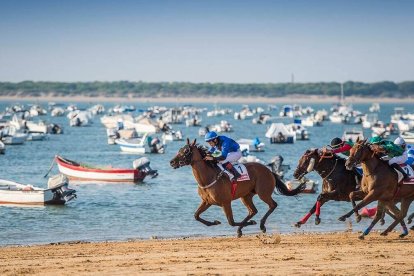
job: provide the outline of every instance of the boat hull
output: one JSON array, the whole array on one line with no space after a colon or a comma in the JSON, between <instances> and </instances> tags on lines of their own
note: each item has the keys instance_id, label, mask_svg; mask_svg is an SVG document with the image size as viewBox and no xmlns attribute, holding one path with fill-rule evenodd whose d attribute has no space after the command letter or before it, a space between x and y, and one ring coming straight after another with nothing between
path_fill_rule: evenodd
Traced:
<instances>
[{"instance_id":1,"label":"boat hull","mask_svg":"<svg viewBox=\"0 0 414 276\"><path fill-rule=\"evenodd\" d=\"M90 181L109 182L130 183L134 183L142 181L145 177L145 174L137 170L131 169L91 169L66 163L60 158L56 156L56 160L60 172L68 177L69 179L74 180L92 182Z\"/></svg>"}]
</instances>

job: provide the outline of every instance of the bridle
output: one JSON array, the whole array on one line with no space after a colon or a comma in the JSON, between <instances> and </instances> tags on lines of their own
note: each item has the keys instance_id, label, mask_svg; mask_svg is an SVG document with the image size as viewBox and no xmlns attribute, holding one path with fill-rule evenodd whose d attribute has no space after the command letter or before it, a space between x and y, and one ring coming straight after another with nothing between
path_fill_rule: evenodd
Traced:
<instances>
[{"instance_id":1,"label":"bridle","mask_svg":"<svg viewBox=\"0 0 414 276\"><path fill-rule=\"evenodd\" d=\"M300 174L298 178L300 179L306 175L308 173L314 170L315 170L316 165L317 167L323 159L331 159L335 157L335 155L331 152L327 152L326 150L322 150L321 154L320 156L318 151L318 154L319 158L317 162L315 162L315 158L311 158L307 167L306 170L302 167L300 167L300 171L299 169ZM321 175L325 173L325 171L320 171L320 175L324 180L331 175L336 168L338 162L338 158L336 156L335 161L335 163L333 167L326 176ZM313 154L316 152L312 151L310 153L306 153L303 155L307 158L308 158Z\"/></svg>"}]
</instances>

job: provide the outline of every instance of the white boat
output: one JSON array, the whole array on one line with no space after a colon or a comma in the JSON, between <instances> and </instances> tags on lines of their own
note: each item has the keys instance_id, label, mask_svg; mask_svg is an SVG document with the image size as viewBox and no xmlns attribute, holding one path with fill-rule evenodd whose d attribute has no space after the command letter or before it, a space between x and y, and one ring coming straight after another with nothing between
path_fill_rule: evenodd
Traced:
<instances>
[{"instance_id":1,"label":"white boat","mask_svg":"<svg viewBox=\"0 0 414 276\"><path fill-rule=\"evenodd\" d=\"M133 168L113 168L112 166L100 167L88 165L67 159L57 155L55 156L55 160L61 173L67 176L70 180L92 182L107 182L130 183L135 183L143 181L148 174L155 178L158 174L157 171L150 168L150 161L146 156L138 159L133 162Z\"/></svg>"},{"instance_id":2,"label":"white boat","mask_svg":"<svg viewBox=\"0 0 414 276\"><path fill-rule=\"evenodd\" d=\"M414 132L410 132L406 131L408 132L403 132L400 134L400 138L401 136L406 142L407 143L414 143Z\"/></svg>"},{"instance_id":3,"label":"white boat","mask_svg":"<svg viewBox=\"0 0 414 276\"><path fill-rule=\"evenodd\" d=\"M47 134L39 132L29 132L27 137L27 141L42 141L47 139L48 138Z\"/></svg>"},{"instance_id":4,"label":"white boat","mask_svg":"<svg viewBox=\"0 0 414 276\"><path fill-rule=\"evenodd\" d=\"M369 111L374 113L375 112L379 112L380 110L380 104L378 103L374 103L369 107Z\"/></svg>"},{"instance_id":5,"label":"white boat","mask_svg":"<svg viewBox=\"0 0 414 276\"><path fill-rule=\"evenodd\" d=\"M17 133L13 135L6 135L2 137L2 140L4 144L9 145L20 145L24 143L27 139L28 135L23 133Z\"/></svg>"},{"instance_id":6,"label":"white boat","mask_svg":"<svg viewBox=\"0 0 414 276\"><path fill-rule=\"evenodd\" d=\"M352 129L350 130L345 130L342 136L342 140L344 141L348 141L353 142L355 143L357 139L362 140L364 139L363 131L362 130Z\"/></svg>"},{"instance_id":7,"label":"white boat","mask_svg":"<svg viewBox=\"0 0 414 276\"><path fill-rule=\"evenodd\" d=\"M253 152L263 152L264 150L265 144L262 142L257 138L253 139L241 139L237 140L237 142L240 146L240 150L243 152L244 151L246 151L246 153Z\"/></svg>"},{"instance_id":8,"label":"white boat","mask_svg":"<svg viewBox=\"0 0 414 276\"><path fill-rule=\"evenodd\" d=\"M282 123L272 123L265 135L268 138L270 138L270 143L294 143L296 140L296 133L292 131L291 131Z\"/></svg>"},{"instance_id":9,"label":"white boat","mask_svg":"<svg viewBox=\"0 0 414 276\"><path fill-rule=\"evenodd\" d=\"M142 138L125 139L123 138L117 139L116 138L115 143L120 146L122 152L134 153L143 154L147 152L149 152L147 142L147 135L149 134L145 134Z\"/></svg>"},{"instance_id":10,"label":"white boat","mask_svg":"<svg viewBox=\"0 0 414 276\"><path fill-rule=\"evenodd\" d=\"M345 119L345 117L339 113L337 112L333 112L329 117L330 121L333 123L342 123Z\"/></svg>"},{"instance_id":11,"label":"white boat","mask_svg":"<svg viewBox=\"0 0 414 276\"><path fill-rule=\"evenodd\" d=\"M183 138L182 134L180 130L176 131L172 131L164 132L162 136L162 141L163 139L164 143L168 141L172 142L173 141L182 141L183 139Z\"/></svg>"},{"instance_id":12,"label":"white boat","mask_svg":"<svg viewBox=\"0 0 414 276\"><path fill-rule=\"evenodd\" d=\"M48 128L47 124L43 121L38 121L40 122L36 123L32 121L27 121L25 124L25 125L29 131L29 132L46 133L44 134L48 133Z\"/></svg>"},{"instance_id":13,"label":"white boat","mask_svg":"<svg viewBox=\"0 0 414 276\"><path fill-rule=\"evenodd\" d=\"M64 204L72 199L76 198L76 191L68 188L68 179L62 175L56 175L48 179L48 187L47 189L36 187L32 185L18 183L10 180L0 179L0 204L17 204L34 205L57 204Z\"/></svg>"},{"instance_id":14,"label":"white boat","mask_svg":"<svg viewBox=\"0 0 414 276\"><path fill-rule=\"evenodd\" d=\"M4 143L0 140L0 154L5 154L5 147Z\"/></svg>"}]
</instances>

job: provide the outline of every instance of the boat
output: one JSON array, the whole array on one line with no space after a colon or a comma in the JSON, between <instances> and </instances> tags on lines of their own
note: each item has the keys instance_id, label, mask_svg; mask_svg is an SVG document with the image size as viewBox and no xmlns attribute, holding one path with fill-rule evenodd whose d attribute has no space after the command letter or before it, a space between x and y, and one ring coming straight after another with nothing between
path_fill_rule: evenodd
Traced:
<instances>
[{"instance_id":1,"label":"boat","mask_svg":"<svg viewBox=\"0 0 414 276\"><path fill-rule=\"evenodd\" d=\"M369 111L374 113L375 112L379 112L380 110L380 104L378 103L374 103L369 107Z\"/></svg>"},{"instance_id":2,"label":"boat","mask_svg":"<svg viewBox=\"0 0 414 276\"><path fill-rule=\"evenodd\" d=\"M267 131L265 135L266 137L270 139L270 143L294 143L296 140L296 133L289 130L287 128L283 123L272 123L270 127Z\"/></svg>"},{"instance_id":3,"label":"boat","mask_svg":"<svg viewBox=\"0 0 414 276\"><path fill-rule=\"evenodd\" d=\"M48 188L47 189L36 187L32 185L19 183L11 180L0 179L0 204L13 204L36 205L47 205L49 204L62 205L77 197L76 196L76 191L72 189L68 188L68 178L60 174L55 176L50 177L47 184Z\"/></svg>"},{"instance_id":4,"label":"boat","mask_svg":"<svg viewBox=\"0 0 414 276\"><path fill-rule=\"evenodd\" d=\"M345 130L342 136L342 140L345 141L355 142L354 143L358 140L356 139L363 140L364 138L363 131L361 130L354 129L350 130Z\"/></svg>"},{"instance_id":5,"label":"boat","mask_svg":"<svg viewBox=\"0 0 414 276\"><path fill-rule=\"evenodd\" d=\"M136 153L143 154L149 151L146 147L147 135L146 133L142 138L125 139L123 138L117 139L116 138L115 143L120 146L121 151L131 153Z\"/></svg>"},{"instance_id":6,"label":"boat","mask_svg":"<svg viewBox=\"0 0 414 276\"><path fill-rule=\"evenodd\" d=\"M285 185L286 185L289 190L292 190L297 188L298 187L303 183L305 183L306 184L305 189L301 192L304 193L311 193L309 194L317 193L318 189L318 182L316 181L314 181L305 177L304 177L300 180L294 179L286 181Z\"/></svg>"},{"instance_id":7,"label":"boat","mask_svg":"<svg viewBox=\"0 0 414 276\"><path fill-rule=\"evenodd\" d=\"M5 154L5 147L4 143L0 140L0 154Z\"/></svg>"},{"instance_id":8,"label":"boat","mask_svg":"<svg viewBox=\"0 0 414 276\"><path fill-rule=\"evenodd\" d=\"M92 182L90 181L107 182L132 183L137 183L143 181L148 174L155 178L158 175L157 171L150 168L150 161L146 156L138 159L133 162L133 168L112 168L111 166L103 167L94 166L70 160L56 154L55 160L61 173L65 175L71 180Z\"/></svg>"},{"instance_id":9,"label":"boat","mask_svg":"<svg viewBox=\"0 0 414 276\"><path fill-rule=\"evenodd\" d=\"M414 143L414 132L410 132L406 131L407 132L403 132L400 134L400 138L401 136L405 141L407 143Z\"/></svg>"},{"instance_id":10,"label":"boat","mask_svg":"<svg viewBox=\"0 0 414 276\"><path fill-rule=\"evenodd\" d=\"M241 139L237 140L237 142L240 146L240 150L243 151L241 152L246 151L247 153L252 152L263 152L264 150L265 144L262 142L260 142L259 138L254 138L256 139Z\"/></svg>"}]
</instances>

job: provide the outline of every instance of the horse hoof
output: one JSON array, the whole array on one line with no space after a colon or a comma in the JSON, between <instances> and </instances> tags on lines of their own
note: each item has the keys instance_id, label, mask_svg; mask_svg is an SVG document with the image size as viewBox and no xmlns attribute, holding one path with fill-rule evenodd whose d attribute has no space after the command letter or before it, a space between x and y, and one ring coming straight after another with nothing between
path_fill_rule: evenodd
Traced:
<instances>
[{"instance_id":1,"label":"horse hoof","mask_svg":"<svg viewBox=\"0 0 414 276\"><path fill-rule=\"evenodd\" d=\"M258 223L256 221L252 220L251 219L248 223L248 225L255 225Z\"/></svg>"},{"instance_id":2,"label":"horse hoof","mask_svg":"<svg viewBox=\"0 0 414 276\"><path fill-rule=\"evenodd\" d=\"M399 238L403 238L409 234L407 233L403 233L399 235Z\"/></svg>"},{"instance_id":3,"label":"horse hoof","mask_svg":"<svg viewBox=\"0 0 414 276\"><path fill-rule=\"evenodd\" d=\"M359 214L356 218L356 222L359 223L361 221L361 217Z\"/></svg>"},{"instance_id":4,"label":"horse hoof","mask_svg":"<svg viewBox=\"0 0 414 276\"><path fill-rule=\"evenodd\" d=\"M414 226L412 226L411 225L410 230L413 230L414 232Z\"/></svg>"},{"instance_id":5,"label":"horse hoof","mask_svg":"<svg viewBox=\"0 0 414 276\"><path fill-rule=\"evenodd\" d=\"M298 222L294 224L295 227L300 228L302 224L301 222Z\"/></svg>"},{"instance_id":6,"label":"horse hoof","mask_svg":"<svg viewBox=\"0 0 414 276\"><path fill-rule=\"evenodd\" d=\"M237 234L238 239L239 238L242 237L242 231L238 231Z\"/></svg>"},{"instance_id":7,"label":"horse hoof","mask_svg":"<svg viewBox=\"0 0 414 276\"><path fill-rule=\"evenodd\" d=\"M315 225L319 225L320 224L321 220L320 218L315 218Z\"/></svg>"},{"instance_id":8,"label":"horse hoof","mask_svg":"<svg viewBox=\"0 0 414 276\"><path fill-rule=\"evenodd\" d=\"M344 222L346 221L346 216L343 216L338 219L338 220Z\"/></svg>"},{"instance_id":9,"label":"horse hoof","mask_svg":"<svg viewBox=\"0 0 414 276\"><path fill-rule=\"evenodd\" d=\"M383 220L380 220L380 224L381 226L385 224L385 220L381 219Z\"/></svg>"},{"instance_id":10,"label":"horse hoof","mask_svg":"<svg viewBox=\"0 0 414 276\"><path fill-rule=\"evenodd\" d=\"M217 220L216 219L213 223L213 225L217 225L221 224L221 222Z\"/></svg>"},{"instance_id":11,"label":"horse hoof","mask_svg":"<svg viewBox=\"0 0 414 276\"><path fill-rule=\"evenodd\" d=\"M264 225L263 227L261 226L260 228L262 232L262 233L266 233L266 228Z\"/></svg>"},{"instance_id":12,"label":"horse hoof","mask_svg":"<svg viewBox=\"0 0 414 276\"><path fill-rule=\"evenodd\" d=\"M388 232L383 232L379 235L383 236L387 236L388 234Z\"/></svg>"},{"instance_id":13,"label":"horse hoof","mask_svg":"<svg viewBox=\"0 0 414 276\"><path fill-rule=\"evenodd\" d=\"M358 237L360 240L364 240L365 236L366 235L361 235Z\"/></svg>"},{"instance_id":14,"label":"horse hoof","mask_svg":"<svg viewBox=\"0 0 414 276\"><path fill-rule=\"evenodd\" d=\"M409 224L413 223L412 222L412 219L408 219L407 222Z\"/></svg>"}]
</instances>

